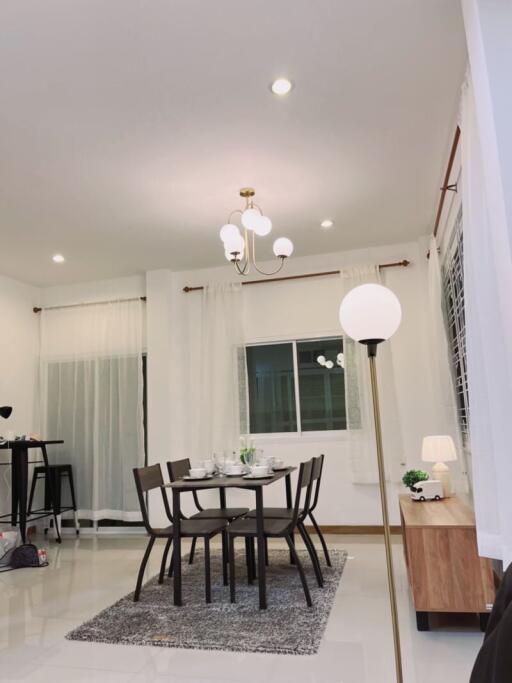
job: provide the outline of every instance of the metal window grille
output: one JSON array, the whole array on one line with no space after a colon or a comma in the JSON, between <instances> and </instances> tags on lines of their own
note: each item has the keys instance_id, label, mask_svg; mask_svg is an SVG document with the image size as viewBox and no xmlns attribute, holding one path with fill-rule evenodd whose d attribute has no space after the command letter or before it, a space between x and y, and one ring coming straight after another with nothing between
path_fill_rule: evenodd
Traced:
<instances>
[{"instance_id":1,"label":"metal window grille","mask_svg":"<svg viewBox=\"0 0 512 683\"><path fill-rule=\"evenodd\" d=\"M465 314L464 305L463 237L462 213L462 208L458 214L456 222L445 257L442 269L442 274L444 297L444 313L450 347L452 371L455 388L459 421L464 446L468 446L469 434L469 405L467 371Z\"/></svg>"}]
</instances>

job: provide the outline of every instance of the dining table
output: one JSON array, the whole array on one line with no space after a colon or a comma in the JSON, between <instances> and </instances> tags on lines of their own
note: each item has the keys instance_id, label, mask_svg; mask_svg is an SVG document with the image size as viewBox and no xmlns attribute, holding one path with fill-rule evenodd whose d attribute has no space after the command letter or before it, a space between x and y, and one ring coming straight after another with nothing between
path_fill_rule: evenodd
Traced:
<instances>
[{"instance_id":1,"label":"dining table","mask_svg":"<svg viewBox=\"0 0 512 683\"><path fill-rule=\"evenodd\" d=\"M181 497L182 493L219 489L221 508L226 508L226 489L233 488L255 492L255 502L257 533L257 544L259 605L260 609L267 609L266 586L266 560L264 526L264 513L263 492L264 488L284 478L285 482L286 507L292 509L291 473L297 468L287 467L263 478L251 478L246 475L234 476L225 475L221 476L216 474L208 478L194 480L181 478L164 486L172 491L173 541L174 556L173 565L173 600L175 606L182 606L183 602L182 593L182 571L181 522L183 518L181 511Z\"/></svg>"}]
</instances>

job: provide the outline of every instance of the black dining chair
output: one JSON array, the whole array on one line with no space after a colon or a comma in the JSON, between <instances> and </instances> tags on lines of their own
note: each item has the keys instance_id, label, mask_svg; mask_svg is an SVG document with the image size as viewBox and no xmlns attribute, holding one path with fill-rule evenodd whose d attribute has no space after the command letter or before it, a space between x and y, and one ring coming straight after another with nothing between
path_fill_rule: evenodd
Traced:
<instances>
[{"instance_id":1,"label":"black dining chair","mask_svg":"<svg viewBox=\"0 0 512 683\"><path fill-rule=\"evenodd\" d=\"M191 515L190 519L221 519L230 522L236 519L244 516L249 512L248 508L225 507L225 489L219 489L221 507L204 509L201 505L198 498L197 491L192 491L193 500L198 512ZM167 466L170 480L173 482L187 475L190 469L190 460L187 458L179 460L167 462ZM196 545L196 539L193 539L189 559L189 564L193 564ZM225 564L227 564L227 543L223 543L223 552Z\"/></svg>"},{"instance_id":2,"label":"black dining chair","mask_svg":"<svg viewBox=\"0 0 512 683\"><path fill-rule=\"evenodd\" d=\"M156 539L161 538L167 539L161 563L158 582L163 584L168 553L172 543L174 530L172 525L173 519L165 489L160 464L156 464L151 466L133 469L137 492L144 525L150 538L140 566L134 596L134 602L139 600L144 573L152 549ZM211 603L210 539L217 534L223 532L227 524L226 520L216 519L181 520L180 526L181 536L185 538L192 538L193 542L198 538L204 538L205 556L205 594L207 603ZM161 490L165 511L171 525L163 528L155 528L151 526L149 519L145 496L148 492L157 488ZM173 557L171 556L169 575L172 571Z\"/></svg>"},{"instance_id":3,"label":"black dining chair","mask_svg":"<svg viewBox=\"0 0 512 683\"><path fill-rule=\"evenodd\" d=\"M297 523L297 528L309 554L313 567L318 585L323 588L324 581L317 552L310 535L305 525L306 520L318 502L318 495L320 479L321 479L324 456L320 454L317 458L313 458L313 468L311 474L311 479L310 488L304 502L304 506L300 508ZM263 509L263 516L269 519L291 519L293 512L293 508L273 508L269 507ZM331 564L325 541L317 524L315 528L321 537L321 542L328 559L327 563L330 568ZM256 518L256 510L251 510L247 516L251 518Z\"/></svg>"},{"instance_id":4,"label":"black dining chair","mask_svg":"<svg viewBox=\"0 0 512 683\"><path fill-rule=\"evenodd\" d=\"M265 538L284 538L288 546L298 571L308 607L312 607L312 601L304 570L292 539L292 534L297 527L301 508L301 500L305 491L305 497L303 506L307 508L309 504L308 497L311 491L311 479L313 467L313 459L300 465L297 483L296 495L291 517L281 519L264 517L264 532ZM229 541L229 562L230 596L232 603L236 602L235 575L235 539L242 536L252 544L257 536L257 519L247 517L233 521L227 529L227 533Z\"/></svg>"}]
</instances>

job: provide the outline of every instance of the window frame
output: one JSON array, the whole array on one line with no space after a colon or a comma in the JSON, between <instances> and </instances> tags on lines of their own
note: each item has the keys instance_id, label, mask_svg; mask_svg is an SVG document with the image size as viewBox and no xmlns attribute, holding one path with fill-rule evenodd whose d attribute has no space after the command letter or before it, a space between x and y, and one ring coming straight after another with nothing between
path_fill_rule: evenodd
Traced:
<instances>
[{"instance_id":1,"label":"window frame","mask_svg":"<svg viewBox=\"0 0 512 683\"><path fill-rule=\"evenodd\" d=\"M294 381L295 410L296 414L297 431L281 432L265 432L251 433L250 428L249 381L247 362L245 362L245 391L248 410L248 433L241 435L257 443L306 442L341 440L347 436L348 428L337 430L321 430L315 431L311 430L303 431L300 404L300 391L297 343L339 339L344 341L343 333L332 331L315 335L299 336L292 338L269 338L243 343L244 352L249 347L256 347L274 345L292 345Z\"/></svg>"}]
</instances>

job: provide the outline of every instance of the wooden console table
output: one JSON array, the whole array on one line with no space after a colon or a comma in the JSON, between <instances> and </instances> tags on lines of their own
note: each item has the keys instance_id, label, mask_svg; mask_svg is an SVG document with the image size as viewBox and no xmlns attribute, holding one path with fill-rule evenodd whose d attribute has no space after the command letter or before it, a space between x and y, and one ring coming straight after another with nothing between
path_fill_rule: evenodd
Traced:
<instances>
[{"instance_id":1,"label":"wooden console table","mask_svg":"<svg viewBox=\"0 0 512 683\"><path fill-rule=\"evenodd\" d=\"M424 502L413 501L408 495L400 495L400 510L406 563L416 614L418 631L429 630L429 612L452 612L479 613L481 627L484 631L494 601L495 589L491 560L478 557L474 512L459 498L455 496L438 501Z\"/></svg>"}]
</instances>

